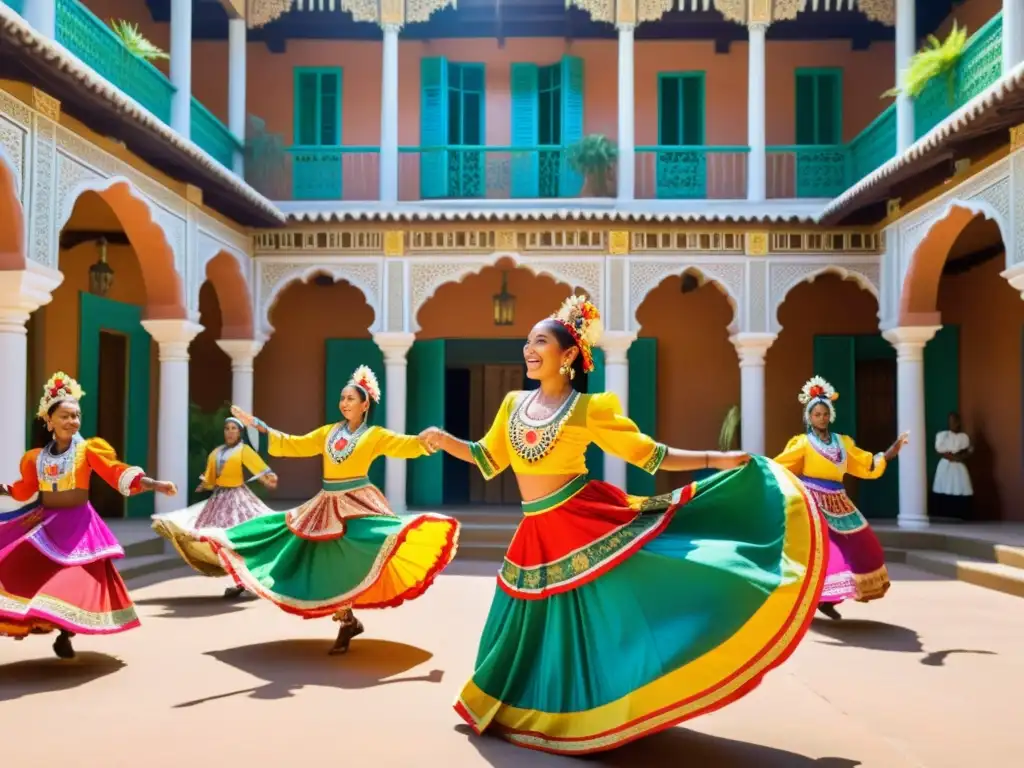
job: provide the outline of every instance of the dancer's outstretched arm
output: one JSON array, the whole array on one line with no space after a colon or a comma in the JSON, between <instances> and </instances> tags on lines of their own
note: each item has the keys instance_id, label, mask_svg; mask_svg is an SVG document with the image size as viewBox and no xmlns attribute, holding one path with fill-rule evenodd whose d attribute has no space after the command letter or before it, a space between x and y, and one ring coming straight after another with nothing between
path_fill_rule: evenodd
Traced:
<instances>
[{"instance_id":1,"label":"dancer's outstretched arm","mask_svg":"<svg viewBox=\"0 0 1024 768\"><path fill-rule=\"evenodd\" d=\"M480 441L474 442L463 441L436 427L429 428L420 434L419 438L428 449L432 451L440 449L452 456L468 463L475 464L480 470L485 479L489 480L499 474L508 467L511 461L506 444L505 433L507 429L508 413L518 394L511 391L504 399L488 432Z\"/></svg>"}]
</instances>

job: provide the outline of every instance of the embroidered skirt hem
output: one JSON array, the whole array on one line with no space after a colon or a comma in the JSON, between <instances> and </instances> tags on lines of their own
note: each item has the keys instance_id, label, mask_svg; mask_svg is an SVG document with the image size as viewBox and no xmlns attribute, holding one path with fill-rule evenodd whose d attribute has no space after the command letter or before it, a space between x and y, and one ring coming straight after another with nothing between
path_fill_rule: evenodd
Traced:
<instances>
[{"instance_id":1,"label":"embroidered skirt hem","mask_svg":"<svg viewBox=\"0 0 1024 768\"><path fill-rule=\"evenodd\" d=\"M524 518L509 551L482 636L474 673L455 703L456 712L479 734L489 729L520 746L562 754L578 755L608 750L725 706L757 687L766 673L784 661L806 633L818 601L826 570L826 527L795 476L768 459L756 458L746 468L722 473L663 497L634 498L603 482L591 482L557 508ZM547 536L577 532L589 518L591 527L610 529L589 543L548 541Z\"/></svg>"}]
</instances>

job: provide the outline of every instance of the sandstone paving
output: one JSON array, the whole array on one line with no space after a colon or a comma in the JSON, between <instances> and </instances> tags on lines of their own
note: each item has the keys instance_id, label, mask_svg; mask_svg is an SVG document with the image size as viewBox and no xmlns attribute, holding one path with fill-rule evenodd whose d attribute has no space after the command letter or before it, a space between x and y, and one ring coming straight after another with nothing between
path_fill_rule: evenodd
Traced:
<instances>
[{"instance_id":1,"label":"sandstone paving","mask_svg":"<svg viewBox=\"0 0 1024 768\"><path fill-rule=\"evenodd\" d=\"M328 620L304 621L258 601L228 603L220 597L226 580L201 578L182 570L131 583L144 626L114 637L76 638L80 658L66 663L50 657L50 637L0 641L0 740L4 768L74 765L78 768L179 768L186 765L256 768L283 766L497 766L501 768L568 765L822 768L995 767L1024 764L1019 736L1024 710L1024 600L961 583L943 580L900 566L893 567L894 586L883 602L842 607L844 622L818 621L790 661L741 702L618 751L583 760L541 754L470 734L449 706L471 669L493 587L494 565L457 561L423 598L396 609L361 613L367 633L354 641L348 656L327 657L336 627Z\"/></svg>"}]
</instances>

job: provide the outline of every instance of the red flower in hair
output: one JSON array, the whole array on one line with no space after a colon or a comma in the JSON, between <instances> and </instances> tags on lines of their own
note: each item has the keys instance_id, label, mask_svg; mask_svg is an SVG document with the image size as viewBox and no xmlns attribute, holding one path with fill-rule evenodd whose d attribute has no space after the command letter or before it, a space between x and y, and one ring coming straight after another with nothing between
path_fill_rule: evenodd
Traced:
<instances>
[{"instance_id":1,"label":"red flower in hair","mask_svg":"<svg viewBox=\"0 0 1024 768\"><path fill-rule=\"evenodd\" d=\"M809 389L809 394L812 398L816 398L821 396L824 394L824 390L821 386L816 386Z\"/></svg>"}]
</instances>

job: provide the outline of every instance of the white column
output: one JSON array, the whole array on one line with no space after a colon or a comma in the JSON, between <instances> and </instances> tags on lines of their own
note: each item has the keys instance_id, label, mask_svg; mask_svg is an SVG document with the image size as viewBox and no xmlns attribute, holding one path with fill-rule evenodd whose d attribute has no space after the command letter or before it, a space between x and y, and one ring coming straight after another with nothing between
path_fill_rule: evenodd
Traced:
<instances>
[{"instance_id":1,"label":"white column","mask_svg":"<svg viewBox=\"0 0 1024 768\"><path fill-rule=\"evenodd\" d=\"M765 23L753 23L748 26L749 49L748 54L748 138L749 152L747 160L747 198L751 201L764 201L766 197L766 78L765 74L766 58L766 33L769 25Z\"/></svg>"},{"instance_id":2,"label":"white column","mask_svg":"<svg viewBox=\"0 0 1024 768\"><path fill-rule=\"evenodd\" d=\"M741 379L741 437L740 448L747 453L765 455L765 360L767 351L776 339L775 334L759 333L740 333L729 337L736 349L739 359Z\"/></svg>"},{"instance_id":3,"label":"white column","mask_svg":"<svg viewBox=\"0 0 1024 768\"><path fill-rule=\"evenodd\" d=\"M1021 63L1024 58L1024 0L1003 0L1002 7L1003 11L1002 30L1003 73L1006 73Z\"/></svg>"},{"instance_id":4,"label":"white column","mask_svg":"<svg viewBox=\"0 0 1024 768\"><path fill-rule=\"evenodd\" d=\"M246 22L244 18L232 18L228 20L229 56L228 93L228 127L231 133L244 146L246 125L246 90L247 86L246 69L247 35ZM240 176L244 174L243 155L242 151L236 151L233 160L235 173Z\"/></svg>"},{"instance_id":5,"label":"white column","mask_svg":"<svg viewBox=\"0 0 1024 768\"><path fill-rule=\"evenodd\" d=\"M632 201L635 197L635 86L634 63L634 24L619 24L618 29L618 140L617 199L624 201Z\"/></svg>"},{"instance_id":6,"label":"white column","mask_svg":"<svg viewBox=\"0 0 1024 768\"><path fill-rule=\"evenodd\" d=\"M265 342L261 340L245 340L223 339L217 341L218 346L230 357L232 372L232 403L236 405L249 413L254 413L254 359L261 350ZM258 433L254 428L250 428L249 436L254 445L258 445Z\"/></svg>"},{"instance_id":7,"label":"white column","mask_svg":"<svg viewBox=\"0 0 1024 768\"><path fill-rule=\"evenodd\" d=\"M398 169L399 155L398 151L399 93L399 46L398 37L400 26L393 24L387 24L383 26L382 70L381 142L379 164L380 201L386 203L396 203L398 198Z\"/></svg>"},{"instance_id":8,"label":"white column","mask_svg":"<svg viewBox=\"0 0 1024 768\"><path fill-rule=\"evenodd\" d=\"M48 270L44 273L26 270L0 271L0 360L3 364L0 379L0 483L9 484L19 479L20 460L26 449L25 430L29 404L39 393L27 393L27 360L28 352L26 324L32 312L51 301L51 293L61 282L60 273ZM0 511L4 511L10 499L2 496Z\"/></svg>"},{"instance_id":9,"label":"white column","mask_svg":"<svg viewBox=\"0 0 1024 768\"><path fill-rule=\"evenodd\" d=\"M171 0L170 80L175 89L171 102L171 128L185 138L190 138L192 18L192 0Z\"/></svg>"},{"instance_id":10,"label":"white column","mask_svg":"<svg viewBox=\"0 0 1024 768\"><path fill-rule=\"evenodd\" d=\"M25 0L22 11L23 18L40 34L51 39L56 39L56 0Z\"/></svg>"},{"instance_id":11,"label":"white column","mask_svg":"<svg viewBox=\"0 0 1024 768\"><path fill-rule=\"evenodd\" d=\"M636 336L636 332L614 331L605 331L599 347L604 351L605 381L605 390L617 395L624 411L628 416L629 394L629 376L628 351ZM622 459L606 453L604 463L604 481L625 490L626 482L626 464Z\"/></svg>"},{"instance_id":12,"label":"white column","mask_svg":"<svg viewBox=\"0 0 1024 768\"><path fill-rule=\"evenodd\" d=\"M175 483L179 490L178 497L156 496L155 507L157 513L167 513L186 506L184 498L195 479L188 477L189 370L189 344L204 328L200 325L183 319L143 320L142 325L158 344L160 363L156 470L147 472L151 477Z\"/></svg>"},{"instance_id":13,"label":"white column","mask_svg":"<svg viewBox=\"0 0 1024 768\"><path fill-rule=\"evenodd\" d=\"M917 50L915 0L896 0L896 20L895 27L896 45L895 49L896 83L902 88L910 61ZM900 92L897 97L896 105L897 139L897 155L901 154L915 142L914 103L907 93Z\"/></svg>"},{"instance_id":14,"label":"white column","mask_svg":"<svg viewBox=\"0 0 1024 768\"><path fill-rule=\"evenodd\" d=\"M939 327L896 327L882 333L897 351L897 406L898 432L909 431L911 440L901 451L897 460L899 476L899 508L898 524L900 528L920 529L928 526L927 502L928 498L926 455L929 440L925 430L924 345L938 332Z\"/></svg>"},{"instance_id":15,"label":"white column","mask_svg":"<svg viewBox=\"0 0 1024 768\"><path fill-rule=\"evenodd\" d=\"M374 335L374 341L383 351L385 366L385 425L389 430L401 434L406 432L407 376L407 354L416 338L412 333L382 332ZM393 511L399 513L406 509L406 464L404 460L386 458L385 494Z\"/></svg>"}]
</instances>

